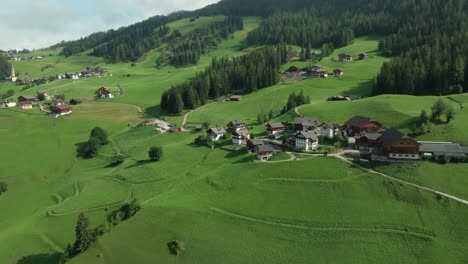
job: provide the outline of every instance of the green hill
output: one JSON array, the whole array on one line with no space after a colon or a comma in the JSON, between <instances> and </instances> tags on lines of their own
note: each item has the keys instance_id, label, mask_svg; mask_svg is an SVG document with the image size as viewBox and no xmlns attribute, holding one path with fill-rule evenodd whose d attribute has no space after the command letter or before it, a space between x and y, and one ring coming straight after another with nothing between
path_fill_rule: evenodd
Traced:
<instances>
[{"instance_id":1,"label":"green hill","mask_svg":"<svg viewBox=\"0 0 468 264\"><path fill-rule=\"evenodd\" d=\"M160 133L152 127L137 126L144 120L154 116L182 126L183 116L168 116L160 110L160 95L173 86L193 79L217 57L238 57L264 45L249 45L248 35L259 28L264 18L243 16L243 28L222 39L193 65L181 67L157 64L158 59L167 51L167 43L150 49L135 61L111 63L105 59L89 55L94 47L85 47L77 53L66 57L59 55L61 48L41 50L44 60L12 63L22 77L42 77L97 66L107 68L112 76L55 81L28 89L11 83L0 83L0 93L14 88L15 97L46 89L51 95L64 94L67 99L78 97L86 99L84 103L74 107L71 115L55 119L38 110L0 109L0 182L8 182L8 191L0 195L0 263L37 264L57 263L68 244L75 240L75 225L80 212L89 217L92 228L103 227L107 231L86 251L67 263L311 263L468 263L467 245L466 205L353 167L333 157L308 157L302 160L289 160L290 154L282 153L274 163L256 161L254 154L241 150L227 151L219 147L196 146L193 141L205 132ZM187 117L186 129L190 129L206 121L221 126L234 119L243 120L257 134L263 133L265 126L255 119L260 112L274 111L274 121L290 122L296 115L293 110L280 115L290 93L303 91L312 101L296 109L303 115L342 122L354 115L367 115L382 121L386 127L395 127L408 133L415 118L422 109L429 110L434 101L440 98L457 108L453 123L435 126L431 133L416 138L423 140L454 141L468 144L466 133L467 95L436 96L383 95L372 97L373 81L384 63L390 60L379 53L379 34L359 37L316 62L304 62L297 58L281 66L281 72L293 65L300 67L319 65L330 71L340 67L345 73L340 78L292 80L283 76L279 84L244 95L242 102L228 102L213 98L204 106L193 110ZM403 164L379 166L376 170L466 199L466 164L437 164L425 162L416 166ZM182 13L183 18L166 21L170 29L168 36L177 31L186 36L224 20L225 16L203 16L191 21L192 13ZM96 158L86 159L76 157L76 149L88 140L91 128L100 126L109 133L110 144L101 148ZM108 223L109 214L135 198L142 208L133 218L111 227ZM124 95L113 99L93 100L94 92L103 85L117 91L120 84ZM335 61L340 52L357 56L364 51L370 59L343 63ZM165 154L160 162L148 162L148 149L152 146L161 146ZM178 256L171 255L166 244L175 240L183 241L186 249ZM355 95L365 98L349 102L328 102L326 98L337 95Z\"/></svg>"}]
</instances>

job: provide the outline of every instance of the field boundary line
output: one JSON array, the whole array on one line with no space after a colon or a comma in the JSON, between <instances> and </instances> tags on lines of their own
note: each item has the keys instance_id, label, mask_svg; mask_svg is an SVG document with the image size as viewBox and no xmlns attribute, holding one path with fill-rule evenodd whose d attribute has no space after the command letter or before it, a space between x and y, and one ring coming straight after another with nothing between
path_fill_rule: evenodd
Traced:
<instances>
[{"instance_id":1,"label":"field boundary line","mask_svg":"<svg viewBox=\"0 0 468 264\"><path fill-rule=\"evenodd\" d=\"M261 224L264 224L287 228L302 230L319 231L331 231L354 232L383 233L391 233L403 235L408 235L412 236L417 237L424 240L431 240L431 241L435 239L435 235L414 230L412 231L405 227L398 228L390 227L376 227L372 228L366 227L354 227L350 226L346 227L318 226L309 226L307 225L282 222L278 220L270 219L261 219L227 211L217 208L210 208L215 212L225 216L231 217Z\"/></svg>"},{"instance_id":2,"label":"field boundary line","mask_svg":"<svg viewBox=\"0 0 468 264\"><path fill-rule=\"evenodd\" d=\"M417 189L423 190L434 194L439 195L452 200L463 204L468 205L468 200L463 199L431 188L421 185L404 180L400 179L396 177L392 176L367 168L347 159L339 154L332 154L334 155L329 155L331 156L341 160L346 163L375 175L377 175L390 180L398 182L402 184L407 185L413 187Z\"/></svg>"}]
</instances>

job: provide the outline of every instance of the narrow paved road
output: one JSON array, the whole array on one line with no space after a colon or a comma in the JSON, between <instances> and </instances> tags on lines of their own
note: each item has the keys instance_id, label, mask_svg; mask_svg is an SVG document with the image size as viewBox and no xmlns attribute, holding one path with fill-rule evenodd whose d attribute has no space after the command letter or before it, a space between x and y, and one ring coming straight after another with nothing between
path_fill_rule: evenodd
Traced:
<instances>
[{"instance_id":1,"label":"narrow paved road","mask_svg":"<svg viewBox=\"0 0 468 264\"><path fill-rule=\"evenodd\" d=\"M301 106L296 107L294 110L295 112L298 116L302 116L299 110Z\"/></svg>"},{"instance_id":2,"label":"narrow paved road","mask_svg":"<svg viewBox=\"0 0 468 264\"><path fill-rule=\"evenodd\" d=\"M192 110L191 111L186 113L184 116L183 121L181 127L184 128L185 128L185 126L187 122L188 117L194 112L203 108L211 104L206 104L196 109Z\"/></svg>"},{"instance_id":3,"label":"narrow paved road","mask_svg":"<svg viewBox=\"0 0 468 264\"><path fill-rule=\"evenodd\" d=\"M366 168L358 164L351 161L344 157L339 153L340 154L334 154L330 155L343 161L353 166L366 171L373 174L398 182L415 188L433 193L447 198L464 204L468 205L468 201L466 200L449 194L424 186L414 183L403 180L386 174L375 171L371 169Z\"/></svg>"}]
</instances>

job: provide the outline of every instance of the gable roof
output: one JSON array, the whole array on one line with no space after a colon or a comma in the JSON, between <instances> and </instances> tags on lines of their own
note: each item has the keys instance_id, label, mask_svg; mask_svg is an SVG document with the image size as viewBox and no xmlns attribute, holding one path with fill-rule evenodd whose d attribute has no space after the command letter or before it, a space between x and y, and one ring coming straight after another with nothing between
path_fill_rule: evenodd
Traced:
<instances>
[{"instance_id":1,"label":"gable roof","mask_svg":"<svg viewBox=\"0 0 468 264\"><path fill-rule=\"evenodd\" d=\"M223 128L211 128L207 131L210 133L217 134L215 135L225 134L227 133L225 129Z\"/></svg>"},{"instance_id":2,"label":"gable roof","mask_svg":"<svg viewBox=\"0 0 468 264\"><path fill-rule=\"evenodd\" d=\"M353 117L344 124L347 126L361 127L363 126L372 120L370 119L372 118L359 116L355 116Z\"/></svg>"},{"instance_id":3,"label":"gable roof","mask_svg":"<svg viewBox=\"0 0 468 264\"><path fill-rule=\"evenodd\" d=\"M272 129L279 128L284 128L284 127L283 123L279 122L275 123L269 123L268 122L267 127L271 127Z\"/></svg>"},{"instance_id":4,"label":"gable roof","mask_svg":"<svg viewBox=\"0 0 468 264\"><path fill-rule=\"evenodd\" d=\"M24 95L22 96L21 96L17 99L24 98L26 100L31 101L38 100L37 97L30 95Z\"/></svg>"},{"instance_id":5,"label":"gable roof","mask_svg":"<svg viewBox=\"0 0 468 264\"><path fill-rule=\"evenodd\" d=\"M238 127L245 126L245 123L238 120L234 120L230 122L229 121L228 125L232 124L233 126Z\"/></svg>"},{"instance_id":6,"label":"gable roof","mask_svg":"<svg viewBox=\"0 0 468 264\"><path fill-rule=\"evenodd\" d=\"M374 141L379 139L382 135L381 133L371 133L365 132L363 136L361 137L365 137L369 140L374 140Z\"/></svg>"},{"instance_id":7,"label":"gable roof","mask_svg":"<svg viewBox=\"0 0 468 264\"><path fill-rule=\"evenodd\" d=\"M311 139L315 141L319 140L318 139L318 137L316 133L311 131L306 131L308 132L301 131L296 134L296 138L301 137L305 138L306 139Z\"/></svg>"},{"instance_id":8,"label":"gable roof","mask_svg":"<svg viewBox=\"0 0 468 264\"><path fill-rule=\"evenodd\" d=\"M311 124L314 125L319 125L320 121L320 119L316 117L296 117L294 120L294 124L299 125L303 125L303 124L307 125Z\"/></svg>"},{"instance_id":9,"label":"gable roof","mask_svg":"<svg viewBox=\"0 0 468 264\"><path fill-rule=\"evenodd\" d=\"M275 152L275 149L270 145L259 145L258 148L258 152L261 153Z\"/></svg>"},{"instance_id":10,"label":"gable roof","mask_svg":"<svg viewBox=\"0 0 468 264\"><path fill-rule=\"evenodd\" d=\"M235 131L231 134L239 136L246 137L250 135L250 131L248 129L244 128L245 129L242 129L238 131Z\"/></svg>"},{"instance_id":11,"label":"gable roof","mask_svg":"<svg viewBox=\"0 0 468 264\"><path fill-rule=\"evenodd\" d=\"M334 121L330 121L328 122L323 123L319 126L322 127L332 129L336 128L338 127L338 123Z\"/></svg>"},{"instance_id":12,"label":"gable roof","mask_svg":"<svg viewBox=\"0 0 468 264\"><path fill-rule=\"evenodd\" d=\"M401 132L393 128L389 128L383 132L381 138L380 136L379 140L382 144L387 145L391 144L403 138L410 138Z\"/></svg>"},{"instance_id":13,"label":"gable roof","mask_svg":"<svg viewBox=\"0 0 468 264\"><path fill-rule=\"evenodd\" d=\"M250 144L255 146L264 145L264 143L262 139L254 138L256 139L251 139L249 140Z\"/></svg>"}]
</instances>

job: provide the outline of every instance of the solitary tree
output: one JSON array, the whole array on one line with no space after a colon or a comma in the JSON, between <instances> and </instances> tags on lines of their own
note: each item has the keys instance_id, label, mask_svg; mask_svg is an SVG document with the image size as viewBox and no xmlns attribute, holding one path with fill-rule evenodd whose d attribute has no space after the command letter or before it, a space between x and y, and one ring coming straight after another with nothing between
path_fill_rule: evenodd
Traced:
<instances>
[{"instance_id":1,"label":"solitary tree","mask_svg":"<svg viewBox=\"0 0 468 264\"><path fill-rule=\"evenodd\" d=\"M171 254L175 255L179 255L181 253L185 250L185 247L183 242L176 240L168 243L168 248L171 253Z\"/></svg>"},{"instance_id":2,"label":"solitary tree","mask_svg":"<svg viewBox=\"0 0 468 264\"><path fill-rule=\"evenodd\" d=\"M77 224L75 230L76 240L73 246L74 252L77 254L81 253L87 250L91 244L92 242L92 238L90 233L88 229L89 225L89 221L87 217L82 213L78 216Z\"/></svg>"},{"instance_id":3,"label":"solitary tree","mask_svg":"<svg viewBox=\"0 0 468 264\"><path fill-rule=\"evenodd\" d=\"M419 116L419 120L418 120L420 124L428 124L429 122L429 117L426 111L424 110L422 110Z\"/></svg>"},{"instance_id":4,"label":"solitary tree","mask_svg":"<svg viewBox=\"0 0 468 264\"><path fill-rule=\"evenodd\" d=\"M0 182L0 195L5 192L6 192L8 187L7 183L3 182Z\"/></svg>"},{"instance_id":5,"label":"solitary tree","mask_svg":"<svg viewBox=\"0 0 468 264\"><path fill-rule=\"evenodd\" d=\"M148 152L148 155L151 161L160 161L161 157L162 159L163 152L162 148L158 147L151 147Z\"/></svg>"},{"instance_id":6,"label":"solitary tree","mask_svg":"<svg viewBox=\"0 0 468 264\"><path fill-rule=\"evenodd\" d=\"M437 121L441 119L440 118L446 111L447 107L445 103L444 103L442 99L438 99L434 104L431 109L432 109L432 115L431 117L433 121Z\"/></svg>"},{"instance_id":7,"label":"solitary tree","mask_svg":"<svg viewBox=\"0 0 468 264\"><path fill-rule=\"evenodd\" d=\"M446 122L449 123L455 119L455 110L452 108L454 107L448 106L446 110L445 116L446 118Z\"/></svg>"},{"instance_id":8,"label":"solitary tree","mask_svg":"<svg viewBox=\"0 0 468 264\"><path fill-rule=\"evenodd\" d=\"M95 138L99 141L100 145L105 145L109 143L107 132L103 129L99 127L96 127L91 131L90 136L90 140L91 138Z\"/></svg>"}]
</instances>

